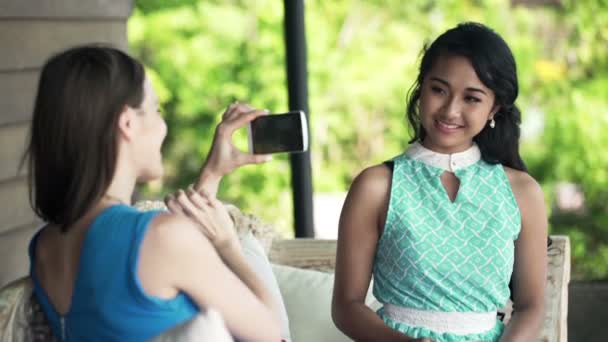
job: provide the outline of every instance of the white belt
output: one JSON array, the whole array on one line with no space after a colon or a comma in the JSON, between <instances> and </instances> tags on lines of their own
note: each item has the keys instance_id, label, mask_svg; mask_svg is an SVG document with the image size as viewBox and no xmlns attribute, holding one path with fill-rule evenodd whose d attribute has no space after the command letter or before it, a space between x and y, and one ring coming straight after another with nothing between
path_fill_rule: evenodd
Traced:
<instances>
[{"instance_id":1,"label":"white belt","mask_svg":"<svg viewBox=\"0 0 608 342\"><path fill-rule=\"evenodd\" d=\"M495 327L497 316L497 312L487 312L483 313L471 312L447 312L420 310L409 308L401 307L389 304L385 304L383 307L385 315L391 319L413 327L421 327L439 333L448 333L462 335L483 333L490 330Z\"/></svg>"}]
</instances>

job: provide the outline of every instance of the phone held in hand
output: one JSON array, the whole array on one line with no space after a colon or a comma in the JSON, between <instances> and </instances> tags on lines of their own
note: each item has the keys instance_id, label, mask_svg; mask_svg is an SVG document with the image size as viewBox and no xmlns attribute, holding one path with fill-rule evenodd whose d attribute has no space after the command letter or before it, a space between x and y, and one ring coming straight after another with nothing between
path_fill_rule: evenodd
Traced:
<instances>
[{"instance_id":1,"label":"phone held in hand","mask_svg":"<svg viewBox=\"0 0 608 342\"><path fill-rule=\"evenodd\" d=\"M308 129L307 118L303 111L291 111L286 113L265 115L257 118L248 125L248 131L249 151L253 154L290 153L305 152L308 148Z\"/></svg>"}]
</instances>

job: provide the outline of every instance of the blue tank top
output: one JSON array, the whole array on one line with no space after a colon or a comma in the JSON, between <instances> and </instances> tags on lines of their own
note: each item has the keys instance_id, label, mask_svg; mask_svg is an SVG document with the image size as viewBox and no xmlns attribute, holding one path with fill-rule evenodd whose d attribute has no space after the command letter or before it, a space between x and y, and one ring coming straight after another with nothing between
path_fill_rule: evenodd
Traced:
<instances>
[{"instance_id":1,"label":"blue tank top","mask_svg":"<svg viewBox=\"0 0 608 342\"><path fill-rule=\"evenodd\" d=\"M36 277L34 265L36 244L40 231L33 238L29 245L30 265L30 275L33 282L35 295L58 341L146 341L177 325L190 319L197 314L199 310L192 300L183 293L179 293L175 298L167 300L151 296L145 293L137 276L139 252L142 241L151 221L160 211L141 212L134 208L124 205L116 205L105 209L95 218L85 236L71 301L71 307L66 315L60 316L54 309Z\"/></svg>"}]
</instances>

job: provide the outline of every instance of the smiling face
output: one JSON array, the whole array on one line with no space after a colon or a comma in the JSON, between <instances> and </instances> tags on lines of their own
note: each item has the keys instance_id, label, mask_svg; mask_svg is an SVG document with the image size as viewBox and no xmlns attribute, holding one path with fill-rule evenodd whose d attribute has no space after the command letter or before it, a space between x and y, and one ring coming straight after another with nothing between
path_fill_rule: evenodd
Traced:
<instances>
[{"instance_id":1,"label":"smiling face","mask_svg":"<svg viewBox=\"0 0 608 342\"><path fill-rule=\"evenodd\" d=\"M464 151L472 145L473 139L484 127L496 112L498 108L494 107L495 93L485 86L479 79L472 65L466 57L450 55L441 55L436 61L423 80L420 93L419 106L420 120L426 134L422 144L431 150L442 153L454 153Z\"/></svg>"}]
</instances>

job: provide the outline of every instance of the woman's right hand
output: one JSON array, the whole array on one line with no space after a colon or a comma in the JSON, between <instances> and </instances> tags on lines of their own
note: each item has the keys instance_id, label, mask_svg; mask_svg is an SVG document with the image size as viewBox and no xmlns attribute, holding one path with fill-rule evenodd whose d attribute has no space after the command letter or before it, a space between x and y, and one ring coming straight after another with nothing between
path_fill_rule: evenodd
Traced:
<instances>
[{"instance_id":1,"label":"woman's right hand","mask_svg":"<svg viewBox=\"0 0 608 342\"><path fill-rule=\"evenodd\" d=\"M200 193L191 188L189 188L185 191L181 189L174 194L166 197L165 202L170 211L175 214L184 215L190 218L199 226L201 231L210 241L221 256L240 250L240 244L233 221L222 203L214 197L209 195L204 192Z\"/></svg>"}]
</instances>

